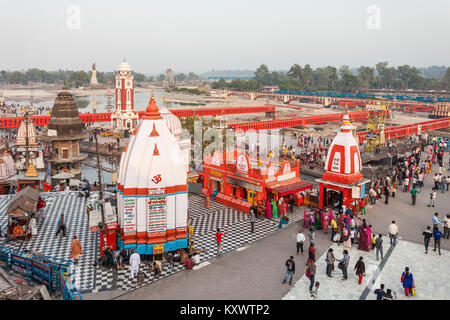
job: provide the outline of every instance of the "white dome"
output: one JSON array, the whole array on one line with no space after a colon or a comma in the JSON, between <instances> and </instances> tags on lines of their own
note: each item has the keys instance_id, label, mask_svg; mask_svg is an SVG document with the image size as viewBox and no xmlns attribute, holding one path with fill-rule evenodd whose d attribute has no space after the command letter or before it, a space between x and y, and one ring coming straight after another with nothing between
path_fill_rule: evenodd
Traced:
<instances>
[{"instance_id":1,"label":"white dome","mask_svg":"<svg viewBox=\"0 0 450 320\"><path fill-rule=\"evenodd\" d=\"M34 146L37 145L37 134L36 129L33 122L30 118L25 117L23 121L22 121L18 130L16 142L17 146L25 146L26 144L26 140L28 134L28 138L29 144L30 146Z\"/></svg>"},{"instance_id":2,"label":"white dome","mask_svg":"<svg viewBox=\"0 0 450 320\"><path fill-rule=\"evenodd\" d=\"M117 69L118 72L130 72L132 71L130 66L125 60L121 63L120 63Z\"/></svg>"},{"instance_id":3,"label":"white dome","mask_svg":"<svg viewBox=\"0 0 450 320\"><path fill-rule=\"evenodd\" d=\"M164 107L160 109L160 114L162 118L166 121L167 126L168 126L170 131L177 139L181 136L182 130L182 126L181 122L177 116L176 116L172 113L164 106Z\"/></svg>"}]
</instances>

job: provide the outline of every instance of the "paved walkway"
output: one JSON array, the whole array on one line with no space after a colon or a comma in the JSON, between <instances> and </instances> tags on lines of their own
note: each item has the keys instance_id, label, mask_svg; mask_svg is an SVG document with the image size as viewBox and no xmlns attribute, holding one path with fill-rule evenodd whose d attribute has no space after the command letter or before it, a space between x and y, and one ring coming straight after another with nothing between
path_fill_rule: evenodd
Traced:
<instances>
[{"instance_id":1,"label":"paved walkway","mask_svg":"<svg viewBox=\"0 0 450 320\"><path fill-rule=\"evenodd\" d=\"M450 252L443 250L441 256L432 250L425 256L423 246L406 241L400 241L388 254L389 242L385 239L383 246L386 260L383 266L375 257L375 251L365 252L352 247L349 251L350 263L348 270L348 280L342 281L342 271L336 267L331 279L326 276L325 254L317 260L317 273L314 281L320 281L319 295L318 300L376 300L376 295L372 292L379 287L381 283L385 284L385 290L389 288L397 293L398 299L439 300L450 298L450 284L447 277L450 260ZM309 293L310 280L303 275L290 292L284 296L282 300L311 300ZM401 275L407 265L415 278L417 296L408 298L404 294L401 280ZM364 257L366 272L361 285L358 284L358 278L354 271L354 266L360 256ZM342 246L332 245L336 258L342 258Z\"/></svg>"}]
</instances>

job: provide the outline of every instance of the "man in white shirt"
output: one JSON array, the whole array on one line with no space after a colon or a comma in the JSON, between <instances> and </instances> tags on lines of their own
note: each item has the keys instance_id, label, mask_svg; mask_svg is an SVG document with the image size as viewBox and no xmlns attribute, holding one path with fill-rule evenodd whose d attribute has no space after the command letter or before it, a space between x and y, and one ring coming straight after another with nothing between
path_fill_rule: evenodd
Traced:
<instances>
[{"instance_id":1,"label":"man in white shirt","mask_svg":"<svg viewBox=\"0 0 450 320\"><path fill-rule=\"evenodd\" d=\"M299 250L301 250L301 254L303 255L303 244L306 238L305 237L303 233L303 229L302 231L301 228L297 234L296 238L297 250L297 255L299 254Z\"/></svg>"},{"instance_id":2,"label":"man in white shirt","mask_svg":"<svg viewBox=\"0 0 450 320\"><path fill-rule=\"evenodd\" d=\"M393 222L389 225L388 232L390 240L390 244L394 246L395 247L397 239L398 233L398 228L394 221L391 221Z\"/></svg>"}]
</instances>

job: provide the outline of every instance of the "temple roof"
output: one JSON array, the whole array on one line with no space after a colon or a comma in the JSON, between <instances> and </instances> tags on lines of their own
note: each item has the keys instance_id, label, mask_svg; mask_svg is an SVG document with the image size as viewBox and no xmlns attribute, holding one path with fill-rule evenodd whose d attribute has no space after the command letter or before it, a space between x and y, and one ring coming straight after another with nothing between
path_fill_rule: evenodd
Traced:
<instances>
[{"instance_id":1,"label":"temple roof","mask_svg":"<svg viewBox=\"0 0 450 320\"><path fill-rule=\"evenodd\" d=\"M57 136L60 140L63 137L73 138L74 136L78 136L84 133L84 126L80 120L79 115L78 108L73 97L71 93L67 91L64 86L62 91L57 95L51 114L50 120L48 126L48 130L57 130Z\"/></svg>"}]
</instances>

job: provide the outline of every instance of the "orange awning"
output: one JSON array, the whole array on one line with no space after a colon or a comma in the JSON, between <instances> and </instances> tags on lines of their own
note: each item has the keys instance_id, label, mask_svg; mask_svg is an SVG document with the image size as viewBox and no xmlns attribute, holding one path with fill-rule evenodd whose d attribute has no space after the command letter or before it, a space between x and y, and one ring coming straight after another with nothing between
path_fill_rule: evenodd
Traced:
<instances>
[{"instance_id":1,"label":"orange awning","mask_svg":"<svg viewBox=\"0 0 450 320\"><path fill-rule=\"evenodd\" d=\"M298 192L307 190L313 188L312 184L306 181L302 181L300 178L296 177L285 181L277 181L266 184L266 188L272 191L276 192L281 196L288 194L292 194Z\"/></svg>"}]
</instances>

